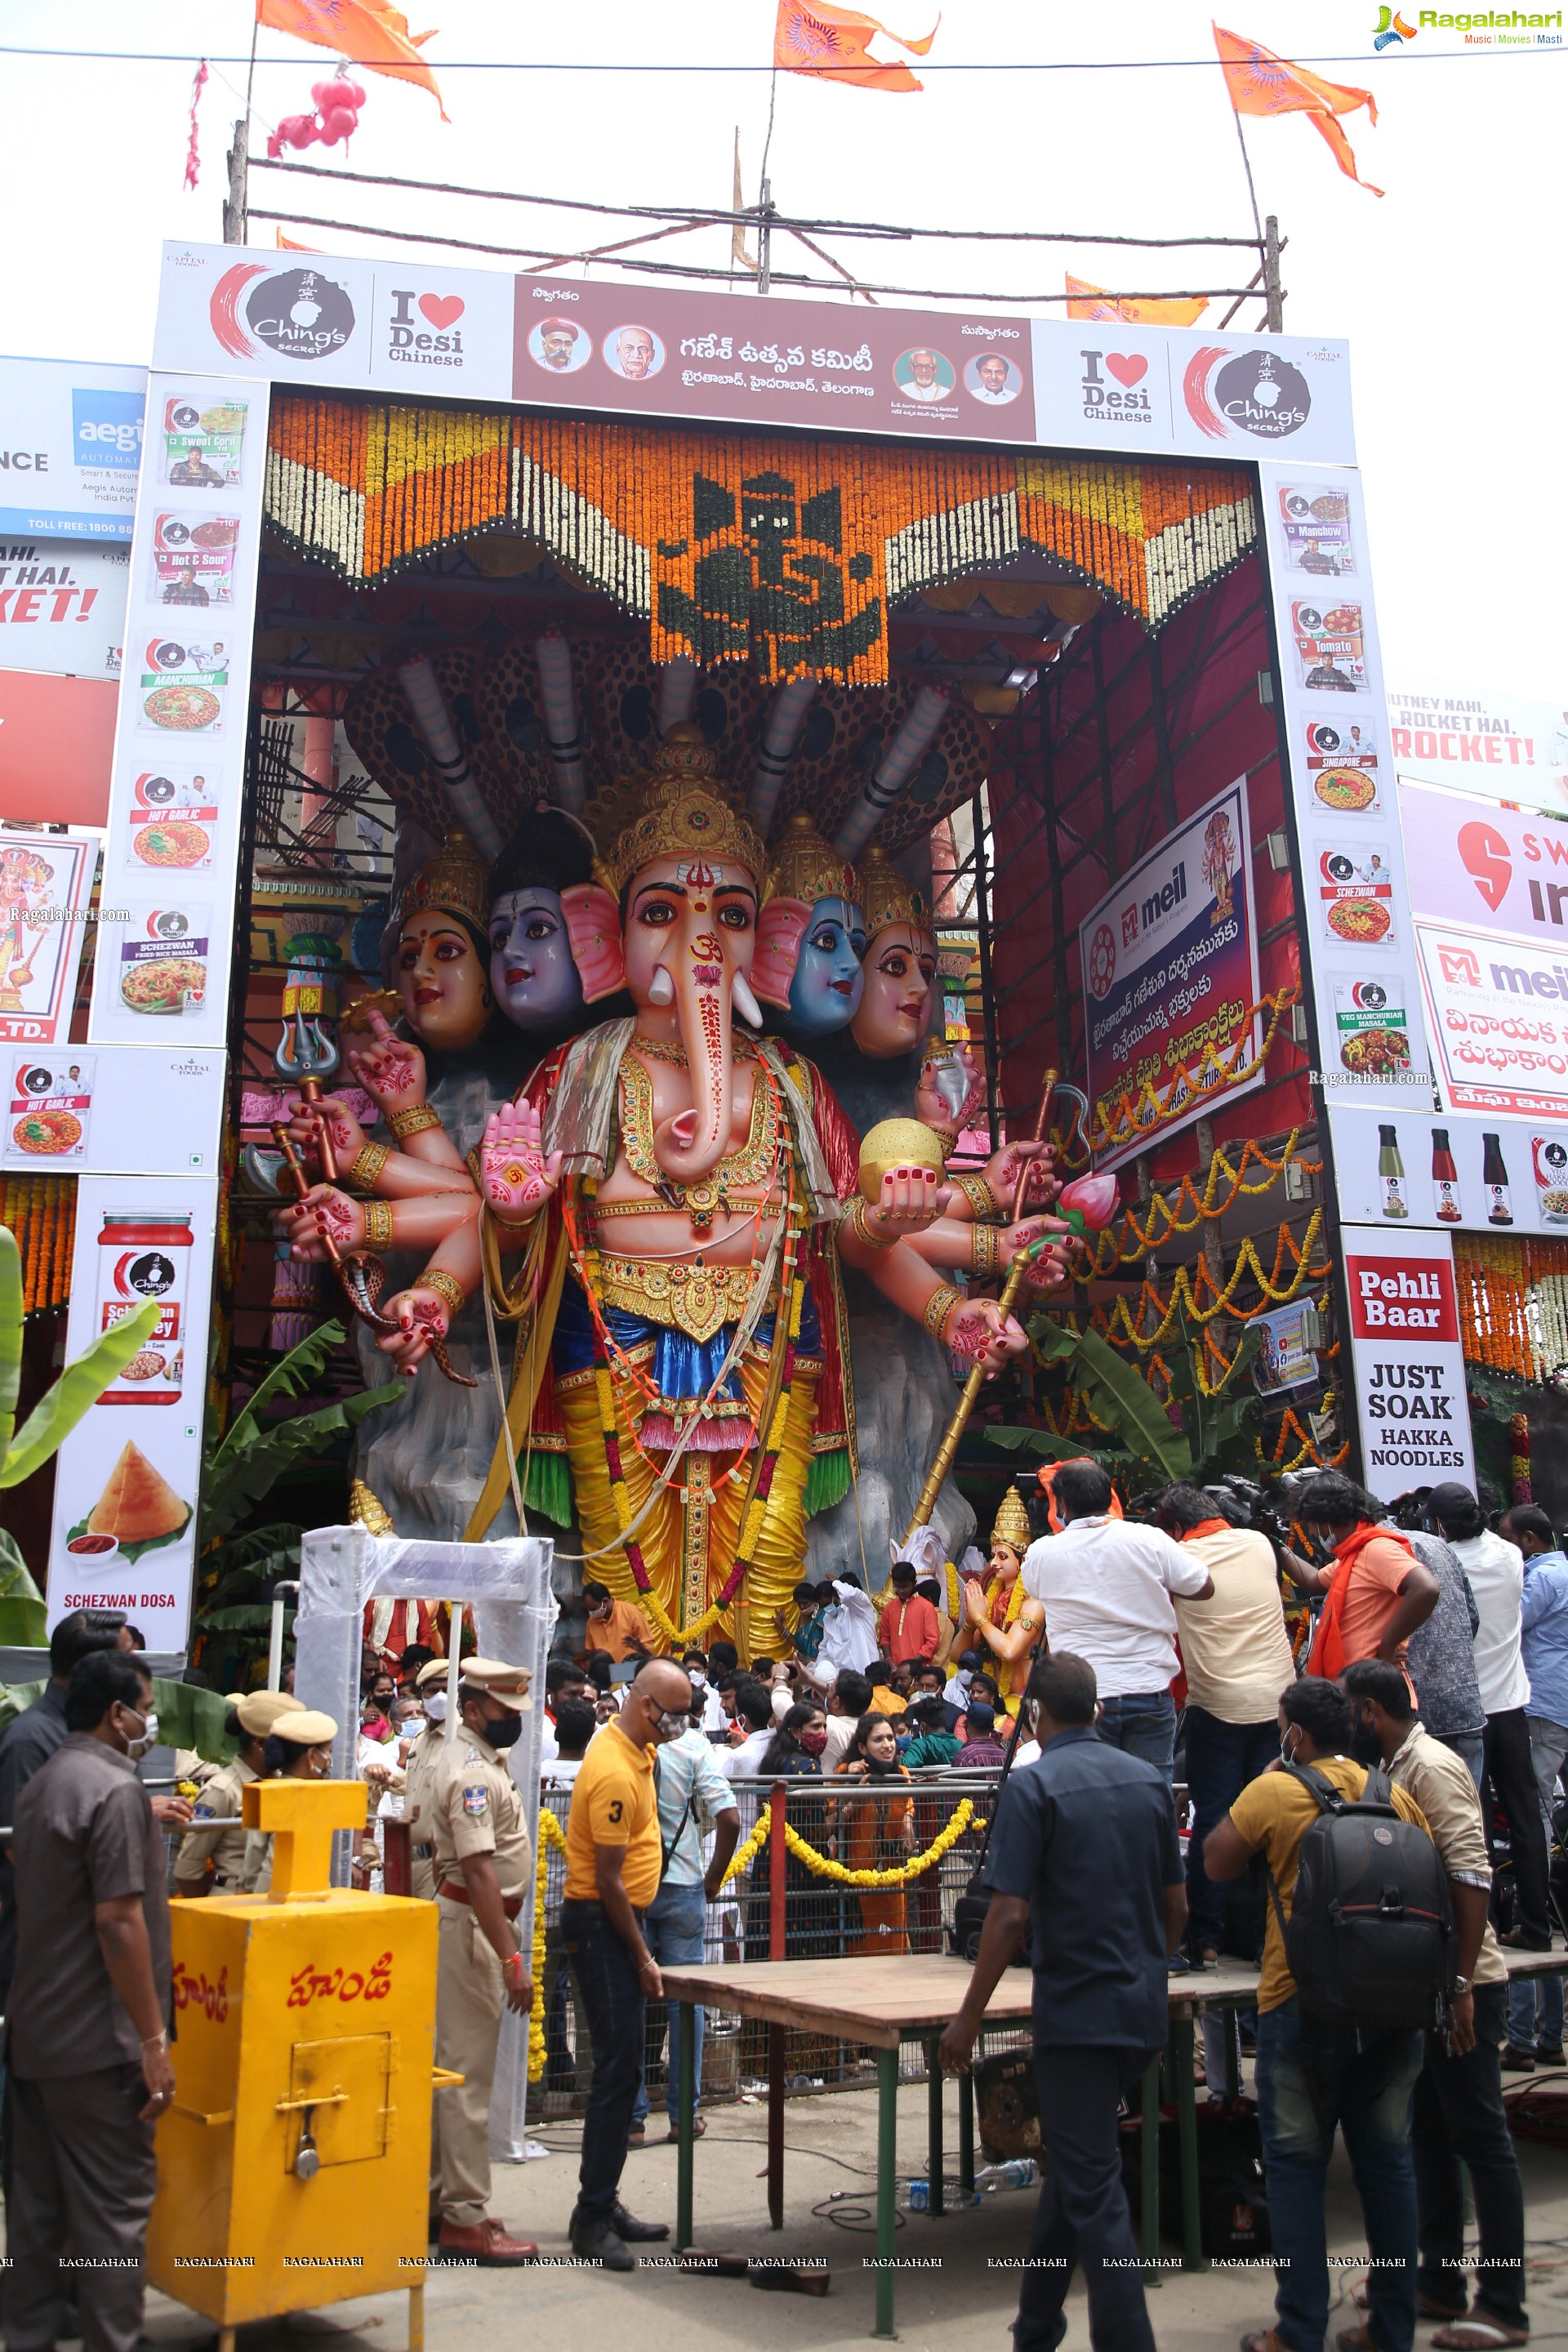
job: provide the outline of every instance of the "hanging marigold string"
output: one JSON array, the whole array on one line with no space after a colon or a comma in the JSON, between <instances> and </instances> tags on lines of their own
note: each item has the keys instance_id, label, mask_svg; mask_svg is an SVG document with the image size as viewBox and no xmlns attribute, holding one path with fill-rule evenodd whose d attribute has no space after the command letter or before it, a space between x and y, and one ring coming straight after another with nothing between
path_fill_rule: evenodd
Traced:
<instances>
[{"instance_id":1,"label":"hanging marigold string","mask_svg":"<svg viewBox=\"0 0 1568 2352\"><path fill-rule=\"evenodd\" d=\"M1135 1094L1121 1094L1112 1105L1102 1099L1094 1106L1092 1148L1098 1157L1136 1140L1146 1147L1158 1139L1161 1128L1170 1118L1189 1111L1194 1099L1211 1093L1218 1099L1224 1089L1245 1082L1262 1069L1288 1010L1301 997L1299 983L1290 982L1246 1009L1228 1053L1221 1053L1212 1036L1193 1041L1194 1064L1168 1081L1163 1098L1148 1078ZM1261 1048L1245 1060L1253 1036L1256 1015L1268 1015Z\"/></svg>"},{"instance_id":2,"label":"hanging marigold string","mask_svg":"<svg viewBox=\"0 0 1568 2352\"><path fill-rule=\"evenodd\" d=\"M24 1313L30 1314L63 1306L69 1300L76 1221L78 1189L76 1177L26 1174L0 1174L0 1223L7 1226L15 1235L22 1268Z\"/></svg>"},{"instance_id":3,"label":"hanging marigold string","mask_svg":"<svg viewBox=\"0 0 1568 2352\"><path fill-rule=\"evenodd\" d=\"M547 1881L550 1849L565 1853L566 1840L558 1820L547 1807L540 1807L531 1960L533 2000L530 2013L527 2078L531 2084L539 2081L544 2073L547 2053L545 2020L548 2004L545 1983L547 1918Z\"/></svg>"},{"instance_id":4,"label":"hanging marigold string","mask_svg":"<svg viewBox=\"0 0 1568 2352\"><path fill-rule=\"evenodd\" d=\"M1108 1276L1117 1265L1156 1253L1174 1235L1184 1235L1224 1215L1239 1198L1263 1195L1281 1181L1292 1162L1313 1176L1321 1172L1323 1161L1300 1159L1297 1151L1300 1129L1291 1131L1276 1159L1250 1138L1243 1144L1239 1165L1233 1168L1225 1146L1215 1149L1201 1195L1190 1172L1184 1175L1173 1195L1156 1194L1148 1205L1142 1225L1136 1205L1125 1207L1120 1223L1093 1237L1088 1251L1086 1279ZM1247 1171L1256 1165L1267 1171L1263 1182L1247 1182ZM1230 1186L1221 1198L1217 1187L1222 1176Z\"/></svg>"},{"instance_id":5,"label":"hanging marigold string","mask_svg":"<svg viewBox=\"0 0 1568 2352\"><path fill-rule=\"evenodd\" d=\"M1467 1234L1454 1238L1454 1265L1464 1352L1468 1360L1528 1381L1545 1382L1568 1367L1568 1243L1535 1237L1508 1237Z\"/></svg>"}]
</instances>

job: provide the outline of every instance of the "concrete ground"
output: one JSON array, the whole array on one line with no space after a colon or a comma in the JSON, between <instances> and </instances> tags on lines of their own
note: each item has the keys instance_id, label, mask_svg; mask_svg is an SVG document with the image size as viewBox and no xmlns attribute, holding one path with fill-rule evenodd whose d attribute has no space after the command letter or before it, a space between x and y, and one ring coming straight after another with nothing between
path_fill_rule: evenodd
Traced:
<instances>
[{"instance_id":1,"label":"concrete ground","mask_svg":"<svg viewBox=\"0 0 1568 2352\"><path fill-rule=\"evenodd\" d=\"M828 2261L832 2284L826 2298L761 2296L746 2283L645 2266L628 2278L563 2265L513 2272L433 2267L426 2292L428 2352L463 2352L520 2323L562 2352L634 2341L639 2352L733 2352L738 2344L788 2341L793 2352L834 2352L867 2342L874 2322L873 2224L876 2095L858 2091L791 2101L786 2112L785 2230L773 2234L765 2222L765 2108L762 2103L713 2108L696 2153L695 2238L700 2248ZM899 2234L900 2272L897 2323L904 2344L940 2352L1007 2352L1006 2328L1016 2307L1016 2273L996 2265L1025 2252L1035 2201L1033 2192L1001 2192L942 2221L908 2214ZM1272 2315L1272 2271L1168 2271L1148 2302L1161 2352L1229 2347ZM1568 2158L1553 2149L1520 2142L1527 2200L1533 2341L1568 2342ZM493 2211L518 2233L537 2239L545 2256L568 2257L564 2226L575 2194L579 2124L551 2124L534 2130L551 2158L496 2169ZM406 2310L399 2296L348 2302L240 2331L240 2352L287 2352L305 2336L338 2336L345 2352L404 2352ZM638 2217L675 2221L676 2150L663 2142L663 2111L653 2112L647 2148L628 2155L622 2194ZM1341 2150L1331 2175L1330 2251L1346 2258L1330 2331L1354 2324L1348 2300L1363 2251L1355 2191ZM147 2307L147 2337L173 2352L213 2342L211 2325L154 2294ZM917 2083L900 2093L900 2173L924 2165L927 2090ZM1068 2346L1088 2352L1087 2313L1080 2284L1068 2301ZM947 2086L947 2170L955 2170L957 2091Z\"/></svg>"}]
</instances>

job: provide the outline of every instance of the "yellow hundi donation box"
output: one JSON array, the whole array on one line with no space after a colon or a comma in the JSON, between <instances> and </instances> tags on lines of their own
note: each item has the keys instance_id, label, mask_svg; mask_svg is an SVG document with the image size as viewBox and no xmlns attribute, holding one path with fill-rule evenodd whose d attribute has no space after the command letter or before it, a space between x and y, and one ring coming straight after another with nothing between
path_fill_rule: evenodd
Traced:
<instances>
[{"instance_id":1,"label":"yellow hundi donation box","mask_svg":"<svg viewBox=\"0 0 1568 2352\"><path fill-rule=\"evenodd\" d=\"M348 2297L421 2287L426 2250L432 2092L438 2077L433 2061L437 1936L434 1905L328 1885L331 1833L364 1826L363 1784L288 1780L256 1783L245 1789L245 1822L275 1836L271 1894L182 1902L172 1906L175 2101L157 2129L158 2188L146 2248L149 2283L216 2322L226 2336L237 2325ZM410 2343L421 2338L422 2296L411 2301Z\"/></svg>"}]
</instances>

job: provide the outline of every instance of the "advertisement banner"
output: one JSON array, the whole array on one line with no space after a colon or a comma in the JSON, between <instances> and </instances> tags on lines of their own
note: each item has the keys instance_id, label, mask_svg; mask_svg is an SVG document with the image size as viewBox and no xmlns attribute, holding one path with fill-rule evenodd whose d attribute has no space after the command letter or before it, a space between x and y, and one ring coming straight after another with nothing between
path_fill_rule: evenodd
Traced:
<instances>
[{"instance_id":1,"label":"advertisement banner","mask_svg":"<svg viewBox=\"0 0 1568 2352\"><path fill-rule=\"evenodd\" d=\"M1366 1484L1384 1501L1418 1486L1452 1480L1474 1486L1474 1456L1450 1240L1444 1233L1410 1232L1400 1234L1346 1224L1341 1229L1351 1323L1352 1359Z\"/></svg>"},{"instance_id":2,"label":"advertisement banner","mask_svg":"<svg viewBox=\"0 0 1568 2352\"><path fill-rule=\"evenodd\" d=\"M1361 485L1353 472L1303 478L1282 461L1260 467L1261 508L1268 561L1292 808L1300 872L1303 986L1314 1003L1321 1087L1329 1097L1427 1108L1431 1085L1403 845L1395 814L1394 777L1382 716L1382 686ZM1344 580L1349 594L1324 583Z\"/></svg>"},{"instance_id":3,"label":"advertisement banner","mask_svg":"<svg viewBox=\"0 0 1568 2352\"><path fill-rule=\"evenodd\" d=\"M47 1046L64 1037L68 1029L99 848L97 835L0 835L0 1041Z\"/></svg>"},{"instance_id":4,"label":"advertisement banner","mask_svg":"<svg viewBox=\"0 0 1568 2352\"><path fill-rule=\"evenodd\" d=\"M1494 931L1476 931L1422 919L1416 923L1416 937L1435 1058L1436 1081L1446 1109L1554 1118L1568 1117L1568 951L1514 940Z\"/></svg>"},{"instance_id":5,"label":"advertisement banner","mask_svg":"<svg viewBox=\"0 0 1568 2352\"><path fill-rule=\"evenodd\" d=\"M106 822L118 698L114 680L0 669L0 820L39 824L55 823L94 828Z\"/></svg>"},{"instance_id":6,"label":"advertisement banner","mask_svg":"<svg viewBox=\"0 0 1568 2352\"><path fill-rule=\"evenodd\" d=\"M1259 1392L1268 1396L1316 1383L1321 1375L1317 1353L1319 1318L1311 1300L1303 1298L1251 1318L1248 1328L1259 1330L1263 1340L1253 1368L1254 1382Z\"/></svg>"},{"instance_id":7,"label":"advertisement banner","mask_svg":"<svg viewBox=\"0 0 1568 2352\"><path fill-rule=\"evenodd\" d=\"M142 438L146 370L95 362L0 357L0 536L130 541Z\"/></svg>"},{"instance_id":8,"label":"advertisement banner","mask_svg":"<svg viewBox=\"0 0 1568 2352\"><path fill-rule=\"evenodd\" d=\"M628 287L335 255L239 257L233 247L165 245L153 362L160 371L229 378L230 390L205 397L208 409L239 404L234 379L377 390L641 416L1101 450L1250 457L1279 451L1300 464L1354 463L1346 346L1302 338L1229 336L975 310L853 310L847 301L673 287ZM149 408L169 487L223 472L223 426L169 423L162 395Z\"/></svg>"},{"instance_id":9,"label":"advertisement banner","mask_svg":"<svg viewBox=\"0 0 1568 2352\"><path fill-rule=\"evenodd\" d=\"M214 1051L170 1053L137 1046L67 1046L46 1055L11 1050L3 1066L9 1089L5 1124L0 1129L0 1166L40 1173L67 1170L80 1174L218 1172L226 1056Z\"/></svg>"},{"instance_id":10,"label":"advertisement banner","mask_svg":"<svg viewBox=\"0 0 1568 2352\"><path fill-rule=\"evenodd\" d=\"M0 540L0 668L94 678L118 678L121 673L129 569L128 549L90 541Z\"/></svg>"},{"instance_id":11,"label":"advertisement banner","mask_svg":"<svg viewBox=\"0 0 1568 2352\"><path fill-rule=\"evenodd\" d=\"M1568 800L1568 697L1556 702L1493 693L1420 692L1390 687L1386 698L1393 755L1401 775L1429 784L1552 807Z\"/></svg>"},{"instance_id":12,"label":"advertisement banner","mask_svg":"<svg viewBox=\"0 0 1568 2352\"><path fill-rule=\"evenodd\" d=\"M1091 1134L1137 1120L1136 1137L1096 1158L1109 1169L1212 1111L1215 1103L1262 1084L1261 1067L1230 1077L1256 1060L1261 1045L1256 934L1247 790L1244 777L1210 801L1120 882L1079 924Z\"/></svg>"},{"instance_id":13,"label":"advertisement banner","mask_svg":"<svg viewBox=\"0 0 1568 2352\"><path fill-rule=\"evenodd\" d=\"M1355 1221L1387 1225L1394 1235L1403 1226L1561 1237L1568 1235L1568 1117L1512 1120L1500 1114L1402 1113L1395 1120L1360 1106L1335 1103L1330 1110L1336 1183L1342 1215Z\"/></svg>"},{"instance_id":14,"label":"advertisement banner","mask_svg":"<svg viewBox=\"0 0 1568 2352\"><path fill-rule=\"evenodd\" d=\"M161 421L161 454L145 469L137 512L105 852L104 902L119 918L111 932L106 919L96 961L90 1034L94 1043L221 1047L225 1040L254 606L258 562L268 394L263 386L154 374L149 384L149 414ZM178 506L171 500L170 475L182 477Z\"/></svg>"},{"instance_id":15,"label":"advertisement banner","mask_svg":"<svg viewBox=\"0 0 1568 2352\"><path fill-rule=\"evenodd\" d=\"M160 1307L153 1334L65 1441L58 1456L47 1590L49 1622L79 1607L122 1609L141 1630L151 1651L182 1652L188 1639L217 1186L213 1177L163 1178L84 1175L79 1184L66 1356L75 1358L91 1338L152 1299Z\"/></svg>"},{"instance_id":16,"label":"advertisement banner","mask_svg":"<svg viewBox=\"0 0 1568 2352\"><path fill-rule=\"evenodd\" d=\"M1562 947L1568 942L1568 818L1512 809L1474 796L1425 786L1401 776L1398 791L1412 908L1416 915L1496 927L1513 938Z\"/></svg>"}]
</instances>

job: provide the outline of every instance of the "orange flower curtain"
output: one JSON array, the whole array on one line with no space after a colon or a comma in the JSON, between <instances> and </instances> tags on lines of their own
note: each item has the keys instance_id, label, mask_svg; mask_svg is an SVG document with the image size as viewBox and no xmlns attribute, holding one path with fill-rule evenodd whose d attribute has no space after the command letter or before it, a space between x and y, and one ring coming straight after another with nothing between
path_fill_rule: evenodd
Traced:
<instances>
[{"instance_id":1,"label":"orange flower curtain","mask_svg":"<svg viewBox=\"0 0 1568 2352\"><path fill-rule=\"evenodd\" d=\"M705 665L744 659L763 679L811 674L861 685L888 678L888 606L901 596L985 571L1025 550L1058 556L1152 627L1242 557L1258 537L1249 478L1242 469L804 439L279 395L272 405L265 509L274 530L353 581L374 581L429 551L489 530L519 530L548 550L581 585L600 591L650 627L650 655L661 662L684 654Z\"/></svg>"}]
</instances>

